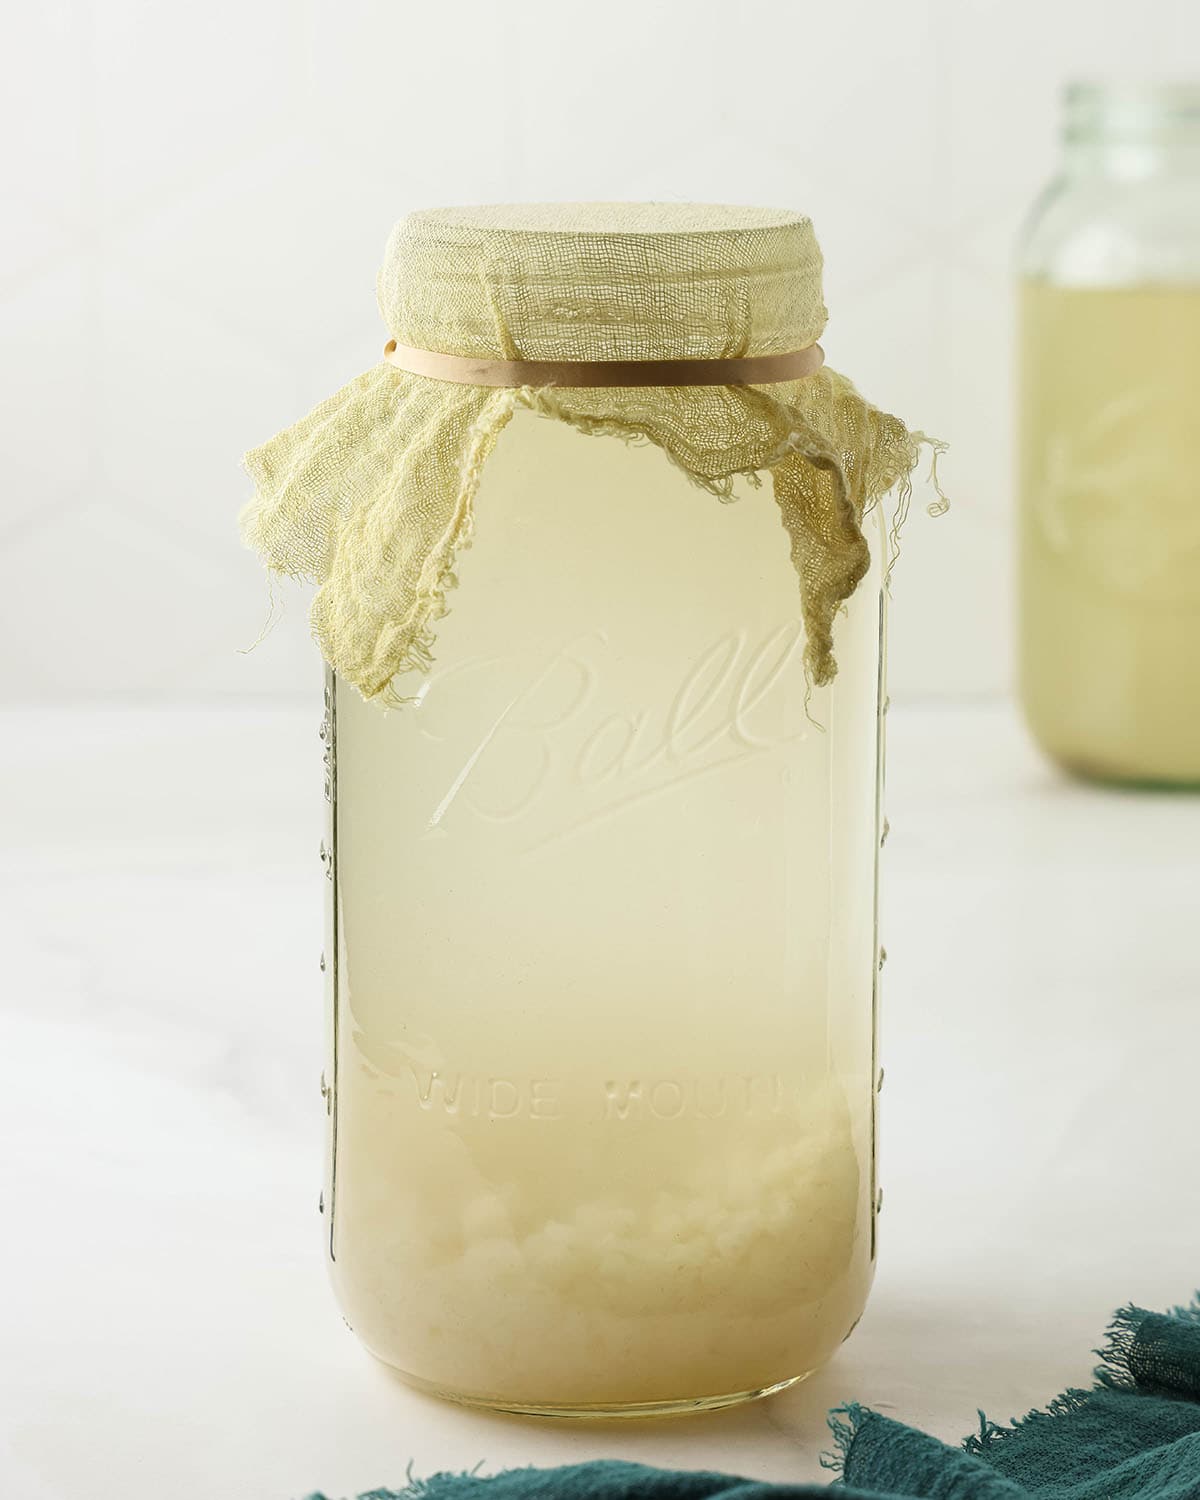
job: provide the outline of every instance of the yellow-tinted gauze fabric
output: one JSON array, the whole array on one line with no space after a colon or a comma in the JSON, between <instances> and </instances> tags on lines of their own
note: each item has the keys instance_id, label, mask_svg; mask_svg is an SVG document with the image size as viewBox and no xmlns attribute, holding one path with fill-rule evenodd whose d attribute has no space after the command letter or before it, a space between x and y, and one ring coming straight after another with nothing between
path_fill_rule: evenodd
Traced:
<instances>
[{"instance_id":1,"label":"yellow-tinted gauze fabric","mask_svg":"<svg viewBox=\"0 0 1200 1500\"><path fill-rule=\"evenodd\" d=\"M274 571L315 579L313 630L327 662L370 699L386 692L393 678L430 665L458 554L471 540L475 494L487 456L515 408L526 407L599 437L649 442L711 495L730 499L735 475L770 475L798 577L810 678L819 685L833 677L832 620L869 565L862 515L897 484L904 502L923 436L863 400L846 378L827 367L801 381L761 386L495 389L466 386L410 374L382 361L246 458L257 492L242 516L243 535ZM393 230L377 286L389 334L402 345L474 357L545 360L734 358L807 349L825 328L820 252L809 219L788 212L695 205L580 204L432 210L407 216Z\"/></svg>"}]
</instances>

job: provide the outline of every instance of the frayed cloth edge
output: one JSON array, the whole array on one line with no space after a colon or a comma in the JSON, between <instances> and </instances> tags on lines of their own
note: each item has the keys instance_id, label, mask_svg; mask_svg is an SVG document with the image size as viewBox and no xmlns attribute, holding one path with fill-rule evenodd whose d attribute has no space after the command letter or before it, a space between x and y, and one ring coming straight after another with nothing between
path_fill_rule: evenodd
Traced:
<instances>
[{"instance_id":1,"label":"frayed cloth edge","mask_svg":"<svg viewBox=\"0 0 1200 1500\"><path fill-rule=\"evenodd\" d=\"M878 1415L872 1409L853 1402L831 1409L826 1416L833 1445L832 1449L824 1451L819 1455L820 1467L834 1474L833 1485L840 1486L846 1482L846 1472L854 1444L866 1423Z\"/></svg>"},{"instance_id":2,"label":"frayed cloth edge","mask_svg":"<svg viewBox=\"0 0 1200 1500\"><path fill-rule=\"evenodd\" d=\"M1072 1388L1057 1396L1043 1408L1036 1408L1007 1424L992 1421L979 1411L980 1430L966 1439L962 1447L969 1453L983 1455L997 1443L1005 1441L1028 1427L1083 1411L1100 1390L1134 1391L1143 1388L1133 1370L1133 1358L1145 1321L1153 1315L1149 1310L1127 1304L1116 1312L1107 1328L1104 1342L1094 1351L1100 1362L1093 1371L1094 1385L1090 1389ZM1200 1298L1199 1294L1191 1303L1170 1309L1167 1316L1200 1325Z\"/></svg>"}]
</instances>

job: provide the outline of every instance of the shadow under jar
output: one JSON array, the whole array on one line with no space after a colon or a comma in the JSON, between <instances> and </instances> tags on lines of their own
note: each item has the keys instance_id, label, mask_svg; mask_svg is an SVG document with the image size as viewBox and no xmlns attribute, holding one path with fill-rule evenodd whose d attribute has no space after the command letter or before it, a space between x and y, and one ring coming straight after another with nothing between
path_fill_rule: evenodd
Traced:
<instances>
[{"instance_id":1,"label":"shadow under jar","mask_svg":"<svg viewBox=\"0 0 1200 1500\"><path fill-rule=\"evenodd\" d=\"M274 565L299 571L317 536L325 559L314 616L327 659L329 1168L323 1200L334 1284L346 1319L368 1349L415 1385L450 1399L530 1414L640 1415L728 1405L779 1389L822 1364L860 1319L875 1264L876 1018L886 550L881 496L911 473L918 440L827 368L794 384L677 392L461 391L382 365L248 459L260 489L246 531ZM385 318L408 346L461 348L501 305L522 357L633 358L714 358L808 347L824 326L819 257L808 220L765 210L595 206L442 211L399 226L405 274L380 278ZM542 337L567 300L546 278L593 280L588 326ZM397 621L415 600L437 627L392 670ZM470 551L420 542L443 503L454 527L471 514ZM448 611L428 602L431 568L456 570ZM535 315L504 302L515 285L544 298ZM476 326L460 307L478 282L486 292ZM375 608L381 623L363 659L353 655ZM400 518L388 534L378 515L400 495ZM555 215L565 215L548 261L539 260ZM435 289L424 300L407 298L419 271Z\"/></svg>"}]
</instances>

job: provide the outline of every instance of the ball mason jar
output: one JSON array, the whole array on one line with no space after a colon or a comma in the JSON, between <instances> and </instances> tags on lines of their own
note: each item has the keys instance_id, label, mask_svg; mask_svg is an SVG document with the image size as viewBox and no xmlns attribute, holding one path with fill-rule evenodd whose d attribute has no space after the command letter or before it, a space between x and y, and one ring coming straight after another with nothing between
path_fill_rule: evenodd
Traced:
<instances>
[{"instance_id":1,"label":"ball mason jar","mask_svg":"<svg viewBox=\"0 0 1200 1500\"><path fill-rule=\"evenodd\" d=\"M398 225L379 285L391 342L384 361L247 459L258 488L244 530L274 568L317 578L313 623L329 666L325 713L329 1162L323 1205L333 1280L346 1319L364 1345L413 1384L447 1398L528 1413L634 1415L727 1405L781 1388L825 1362L861 1316L876 1257L877 901L884 689L885 491L906 489L921 440L812 359L824 320L819 255L808 219L778 212L688 206L578 205L428 212ZM763 356L815 373L757 384L737 360Z\"/></svg>"},{"instance_id":2,"label":"ball mason jar","mask_svg":"<svg viewBox=\"0 0 1200 1500\"><path fill-rule=\"evenodd\" d=\"M334 678L330 686L336 778L333 811L335 1176L327 1193L335 1285L347 1320L372 1352L434 1392L538 1411L722 1404L800 1377L824 1362L861 1316L873 1264L876 888L882 675L880 553L837 626L838 676L807 703L795 575L779 520L761 494L699 507L687 481L654 454L520 413L500 439L479 491L475 542L439 634L438 667L413 686L414 703L385 714Z\"/></svg>"},{"instance_id":3,"label":"ball mason jar","mask_svg":"<svg viewBox=\"0 0 1200 1500\"><path fill-rule=\"evenodd\" d=\"M1196 407L1200 392L1200 85L1117 87L1080 84L1066 92L1061 169L1033 212L1020 253L1019 663L1022 702L1031 731L1044 750L1069 769L1105 779L1153 783L1200 783L1200 491L1195 454Z\"/></svg>"}]
</instances>

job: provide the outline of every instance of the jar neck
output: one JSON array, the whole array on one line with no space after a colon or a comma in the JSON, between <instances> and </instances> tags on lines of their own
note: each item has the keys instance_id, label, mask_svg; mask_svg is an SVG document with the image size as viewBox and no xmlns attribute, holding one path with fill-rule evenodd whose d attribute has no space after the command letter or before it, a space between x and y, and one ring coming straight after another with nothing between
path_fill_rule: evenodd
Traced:
<instances>
[{"instance_id":1,"label":"jar neck","mask_svg":"<svg viewBox=\"0 0 1200 1500\"><path fill-rule=\"evenodd\" d=\"M1071 143L1064 146L1062 162L1065 173L1071 177L1103 177L1125 180L1159 177L1200 177L1200 142L1190 146L1175 145L1168 148L1148 143Z\"/></svg>"},{"instance_id":2,"label":"jar neck","mask_svg":"<svg viewBox=\"0 0 1200 1500\"><path fill-rule=\"evenodd\" d=\"M1172 176L1200 176L1200 84L1142 85L1075 84L1067 89L1064 99L1062 140L1064 169L1069 176L1132 179Z\"/></svg>"}]
</instances>

